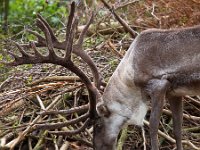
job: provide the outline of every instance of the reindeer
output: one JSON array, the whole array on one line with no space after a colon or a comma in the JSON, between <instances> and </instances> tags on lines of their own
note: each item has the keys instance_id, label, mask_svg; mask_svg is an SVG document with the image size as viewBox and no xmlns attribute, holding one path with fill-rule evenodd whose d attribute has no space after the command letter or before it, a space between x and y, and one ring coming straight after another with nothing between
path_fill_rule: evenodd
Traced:
<instances>
[{"instance_id":1,"label":"reindeer","mask_svg":"<svg viewBox=\"0 0 200 150\"><path fill-rule=\"evenodd\" d=\"M153 29L142 32L139 36L137 36L126 53L124 57L110 79L103 95L102 101L97 104L97 110L102 120L96 128L94 143L96 148L104 150L113 149L120 130L124 125L131 124L142 126L145 115L147 111L147 103L151 101L150 129L151 145L151 150L158 150L159 148L157 140L157 134L159 125L159 121L165 98L169 101L171 111L172 111L174 126L174 132L177 148L179 150L183 150L181 139L182 116L183 110L182 97L186 95L198 95L200 86L200 66L198 62L200 59L200 50L199 46L200 36L200 26L182 29L166 30Z\"/></svg>"},{"instance_id":2,"label":"reindeer","mask_svg":"<svg viewBox=\"0 0 200 150\"><path fill-rule=\"evenodd\" d=\"M200 26L188 28L168 30L153 29L144 31L136 37L115 71L109 81L102 96L99 91L101 85L103 85L103 80L90 56L86 52L82 50L83 39L93 19L93 15L80 35L77 43L73 45L75 30L78 23L75 13L75 3L73 2L71 6L71 10L66 27L66 39L62 42L58 41L48 23L39 14L36 23L39 28L44 32L45 38L35 31L27 30L38 38L38 42L32 42L29 44L20 45L15 43L21 53L21 57L11 52L8 53L14 57L14 61L5 65L15 66L24 64L51 63L63 66L78 75L88 89L90 106L88 111L82 118L87 118L84 125L79 129L70 133L80 133L91 121L94 125L94 148L97 150L111 150L116 148L116 142L119 132L125 125L134 124L139 126L143 126L143 120L146 114L148 102L151 102L150 128L151 150L159 150L157 135L161 113L165 99L169 101L170 107L173 115L174 127L174 132L176 144L178 150L183 150L181 139L182 116L183 110L182 97L186 95L195 95L199 94L200 82L200 68L199 64L200 56ZM81 57L90 67L94 76L95 84L75 65L71 59L72 52ZM39 47L48 47L48 55L42 55L36 48ZM65 50L64 57L59 56L55 53L54 48ZM34 55L29 55L23 48L32 48L34 51ZM66 135L62 132L61 134ZM98 102L96 106L96 101Z\"/></svg>"}]
</instances>

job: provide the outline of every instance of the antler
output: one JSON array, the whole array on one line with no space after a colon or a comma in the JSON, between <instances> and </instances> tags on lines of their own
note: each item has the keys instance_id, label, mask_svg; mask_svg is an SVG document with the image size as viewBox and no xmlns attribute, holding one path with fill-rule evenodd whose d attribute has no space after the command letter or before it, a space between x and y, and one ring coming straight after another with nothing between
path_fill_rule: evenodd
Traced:
<instances>
[{"instance_id":1,"label":"antler","mask_svg":"<svg viewBox=\"0 0 200 150\"><path fill-rule=\"evenodd\" d=\"M85 114L64 124L59 126L68 125L84 119L87 118L83 126L76 130L75 131L65 132L65 134L76 133L80 132L86 128L87 124L91 121L95 120L97 114L96 111L96 100L99 98L100 94L97 88L92 83L88 77L73 63L71 59L71 55L72 51L79 56L89 64L92 70L96 80L97 84L99 84L101 78L94 63L93 64L92 60L82 49L83 40L88 28L92 21L93 15L92 16L84 29L81 33L78 40L77 44L73 45L74 36L76 28L78 24L78 20L75 16L75 2L72 2L66 30L66 38L64 42L58 42L58 41L49 25L42 17L43 16L38 15L38 19L36 21L38 27L44 32L45 38L36 32L29 30L30 32L38 37L38 43L31 42L29 45L34 51L33 55L27 53L24 49L26 45L22 46L14 42L21 54L21 57L11 52L7 52L14 57L14 61L6 64L11 66L15 66L25 64L50 63L60 65L66 68L77 75L82 81L85 85L88 91L89 95L89 111ZM48 49L48 55L43 55L35 48L38 46L46 46ZM64 49L65 53L64 57L61 57L56 54L53 47L57 48ZM53 123L51 127L47 126L46 127L51 129L57 127ZM36 128L43 128L42 126L36 125ZM59 132L54 133L59 135ZM60 134L64 134L63 132Z\"/></svg>"},{"instance_id":2,"label":"antler","mask_svg":"<svg viewBox=\"0 0 200 150\"><path fill-rule=\"evenodd\" d=\"M90 68L94 77L94 81L97 88L99 89L101 85L105 86L105 84L96 66L90 56L84 51L82 46L83 44L84 37L86 34L89 27L93 20L94 16L93 12L88 22L85 27L80 34L79 38L77 43L73 45L73 50L72 52L83 59L88 65ZM71 7L71 9L70 14L68 19L68 23L66 27L66 38L63 42L59 42L52 30L50 26L44 18L39 14L37 15L38 17L36 24L42 31L45 25L50 35L51 41L52 39L52 44L54 48L65 50L67 43L69 42L68 39L69 34L70 30L70 26L73 20L73 17L75 10L76 9ZM38 42L34 42L36 47L46 47L46 41L44 37L37 32L29 29L26 30L38 38ZM31 45L29 44L24 44L23 47L31 47Z\"/></svg>"}]
</instances>

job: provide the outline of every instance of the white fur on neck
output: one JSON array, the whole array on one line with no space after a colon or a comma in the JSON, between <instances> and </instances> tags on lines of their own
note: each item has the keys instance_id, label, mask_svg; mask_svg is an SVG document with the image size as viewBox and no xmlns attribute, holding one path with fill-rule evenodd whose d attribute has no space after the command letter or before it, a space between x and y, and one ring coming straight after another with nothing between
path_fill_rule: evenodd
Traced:
<instances>
[{"instance_id":1,"label":"white fur on neck","mask_svg":"<svg viewBox=\"0 0 200 150\"><path fill-rule=\"evenodd\" d=\"M106 128L107 132L110 137L113 137L118 135L118 133L123 126L129 124L133 124L141 126L143 125L143 121L147 111L147 107L143 100L142 99L141 92L139 88L135 86L134 81L134 70L130 64L132 64L128 61L132 61L132 58L130 58L131 49L129 49L125 56L110 79L109 84L105 90L104 96L103 98L106 105L108 109L111 113L111 117L110 115L109 118L105 118ZM135 45L134 43L131 45L132 49Z\"/></svg>"},{"instance_id":2,"label":"white fur on neck","mask_svg":"<svg viewBox=\"0 0 200 150\"><path fill-rule=\"evenodd\" d=\"M128 124L133 124L141 126L143 125L143 121L147 112L147 107L145 103L143 102L142 101L139 105L138 109L135 110L130 119L129 121L128 119Z\"/></svg>"}]
</instances>

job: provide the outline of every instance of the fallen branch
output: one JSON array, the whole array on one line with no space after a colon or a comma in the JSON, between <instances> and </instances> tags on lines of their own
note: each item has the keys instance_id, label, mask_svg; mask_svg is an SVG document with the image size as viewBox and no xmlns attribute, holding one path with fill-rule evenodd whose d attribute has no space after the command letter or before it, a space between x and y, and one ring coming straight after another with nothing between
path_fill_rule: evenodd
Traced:
<instances>
[{"instance_id":1,"label":"fallen branch","mask_svg":"<svg viewBox=\"0 0 200 150\"><path fill-rule=\"evenodd\" d=\"M196 121L200 121L200 117L190 115L184 114L183 113L183 117L187 119L191 119ZM168 115L172 116L172 112L168 110L164 109L163 108L163 113L167 114Z\"/></svg>"},{"instance_id":2,"label":"fallen branch","mask_svg":"<svg viewBox=\"0 0 200 150\"><path fill-rule=\"evenodd\" d=\"M56 129L71 125L75 124L81 121L86 119L86 117L87 119L89 115L90 114L86 113L85 114L77 118L73 119L72 119L69 121L54 123L53 123L45 124L47 123L43 124L35 124L33 128L36 129L47 129L49 130Z\"/></svg>"},{"instance_id":3,"label":"fallen branch","mask_svg":"<svg viewBox=\"0 0 200 150\"><path fill-rule=\"evenodd\" d=\"M34 81L28 85L32 86L36 85L42 82L50 82L54 81L52 82L59 81L63 81L71 83L78 82L80 82L81 81L79 77L75 76L49 76L51 77L47 77L40 79L39 79L35 81Z\"/></svg>"},{"instance_id":4,"label":"fallen branch","mask_svg":"<svg viewBox=\"0 0 200 150\"><path fill-rule=\"evenodd\" d=\"M108 42L107 42L109 46L111 49L111 50L117 57L122 58L123 58L123 55L116 50L116 48L113 43L109 40Z\"/></svg>"},{"instance_id":5,"label":"fallen branch","mask_svg":"<svg viewBox=\"0 0 200 150\"><path fill-rule=\"evenodd\" d=\"M133 1L123 2L122 5L121 3L119 7L118 5L115 9L115 10L120 9L126 7L127 7L127 6L140 1L141 0L131 0Z\"/></svg>"},{"instance_id":6,"label":"fallen branch","mask_svg":"<svg viewBox=\"0 0 200 150\"><path fill-rule=\"evenodd\" d=\"M135 35L139 34L131 28L121 17L116 14L113 8L112 9L110 5L109 7L109 5L105 0L101 0L101 1L108 10L109 8L109 10L120 24L124 27L125 31L129 33L133 38L137 36Z\"/></svg>"},{"instance_id":7,"label":"fallen branch","mask_svg":"<svg viewBox=\"0 0 200 150\"><path fill-rule=\"evenodd\" d=\"M194 103L196 103L194 104L200 106L200 97L198 95L197 97L199 101L198 101L193 98L189 96L186 96L184 97L190 100Z\"/></svg>"},{"instance_id":8,"label":"fallen branch","mask_svg":"<svg viewBox=\"0 0 200 150\"><path fill-rule=\"evenodd\" d=\"M18 132L18 137L14 139L5 145L5 147L9 147L11 149L9 150L13 150L17 144L23 140L24 140L25 136L33 130L33 125L38 122L41 117L40 115L38 116L37 116L23 132L19 133ZM57 96L54 100L46 109L46 110L50 109L60 100L61 96Z\"/></svg>"},{"instance_id":9,"label":"fallen branch","mask_svg":"<svg viewBox=\"0 0 200 150\"><path fill-rule=\"evenodd\" d=\"M159 130L158 129L158 134L172 143L176 144L174 143L176 143L175 139L174 139L168 135L163 132ZM189 146L195 150L200 150L200 148L199 148L189 141L187 140L182 140L182 143ZM145 120L143 121L145 125L149 127L149 122Z\"/></svg>"}]
</instances>

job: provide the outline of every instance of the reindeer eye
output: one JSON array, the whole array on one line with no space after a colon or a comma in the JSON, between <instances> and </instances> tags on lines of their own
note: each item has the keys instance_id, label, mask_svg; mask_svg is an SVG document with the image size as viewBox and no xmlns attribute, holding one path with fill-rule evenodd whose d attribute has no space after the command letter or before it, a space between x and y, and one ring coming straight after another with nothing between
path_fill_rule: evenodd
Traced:
<instances>
[{"instance_id":1,"label":"reindeer eye","mask_svg":"<svg viewBox=\"0 0 200 150\"><path fill-rule=\"evenodd\" d=\"M96 128L97 126L97 128L101 128L102 125L101 124L97 124Z\"/></svg>"},{"instance_id":2,"label":"reindeer eye","mask_svg":"<svg viewBox=\"0 0 200 150\"><path fill-rule=\"evenodd\" d=\"M96 128L99 132L103 127L103 125L101 124L97 124L96 127Z\"/></svg>"},{"instance_id":3,"label":"reindeer eye","mask_svg":"<svg viewBox=\"0 0 200 150\"><path fill-rule=\"evenodd\" d=\"M96 121L96 126L95 127L99 129L101 129L103 126L103 120L104 119L100 118Z\"/></svg>"}]
</instances>

